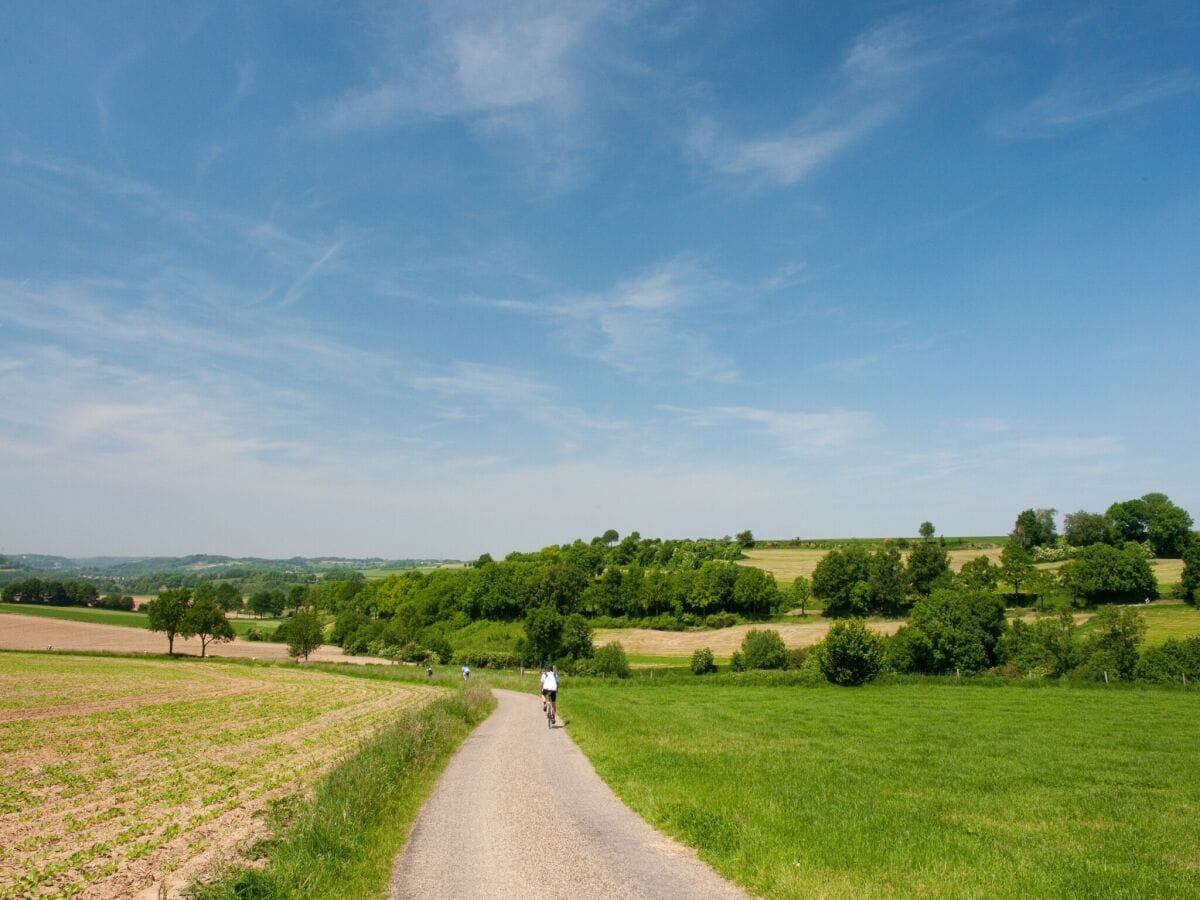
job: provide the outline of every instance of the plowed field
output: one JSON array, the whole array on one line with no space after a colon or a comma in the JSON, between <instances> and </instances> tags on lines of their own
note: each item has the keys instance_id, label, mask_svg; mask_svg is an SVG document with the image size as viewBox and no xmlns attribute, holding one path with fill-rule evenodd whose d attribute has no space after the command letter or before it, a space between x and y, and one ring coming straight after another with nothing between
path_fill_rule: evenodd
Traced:
<instances>
[{"instance_id":1,"label":"plowed field","mask_svg":"<svg viewBox=\"0 0 1200 900\"><path fill-rule=\"evenodd\" d=\"M155 895L164 879L172 893L219 857L231 857L263 833L261 812L270 800L305 790L327 767L353 749L360 740L404 710L431 700L437 689L288 668L238 666L220 663L114 659L0 652L0 752L4 776L0 783L0 898L46 894L103 898Z\"/></svg>"}]
</instances>

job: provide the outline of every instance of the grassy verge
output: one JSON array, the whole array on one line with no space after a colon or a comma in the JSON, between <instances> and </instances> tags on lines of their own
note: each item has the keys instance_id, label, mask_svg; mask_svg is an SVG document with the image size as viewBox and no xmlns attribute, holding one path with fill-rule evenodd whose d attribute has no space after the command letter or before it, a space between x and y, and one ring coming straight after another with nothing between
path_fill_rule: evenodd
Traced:
<instances>
[{"instance_id":1,"label":"grassy verge","mask_svg":"<svg viewBox=\"0 0 1200 900\"><path fill-rule=\"evenodd\" d=\"M222 874L217 881L192 888L192 895L202 900L301 897L372 897L385 895L393 860L405 843L411 824L458 743L494 708L494 700L484 686L474 685L407 715L365 742L360 751L323 776L310 799L281 805L272 812L276 837L257 849L268 860L264 867L239 867Z\"/></svg>"},{"instance_id":2,"label":"grassy verge","mask_svg":"<svg viewBox=\"0 0 1200 900\"><path fill-rule=\"evenodd\" d=\"M974 686L932 683L879 685L855 689L750 686L723 681L639 680L622 684L571 685L569 718L572 735L618 794L649 822L698 849L702 857L755 894L768 897L996 896L1200 896L1200 847L1195 840L1195 810L1200 807L1200 742L1196 741L1200 691L1114 690Z\"/></svg>"}]
</instances>

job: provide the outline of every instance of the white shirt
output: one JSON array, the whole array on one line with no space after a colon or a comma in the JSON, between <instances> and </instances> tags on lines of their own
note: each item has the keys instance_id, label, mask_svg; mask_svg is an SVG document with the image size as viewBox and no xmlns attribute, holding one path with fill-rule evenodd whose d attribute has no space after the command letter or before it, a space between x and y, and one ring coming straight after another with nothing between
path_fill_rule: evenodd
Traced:
<instances>
[{"instance_id":1,"label":"white shirt","mask_svg":"<svg viewBox=\"0 0 1200 900\"><path fill-rule=\"evenodd\" d=\"M542 675L541 684L543 690L555 691L558 689L558 685L556 673L552 672L547 672Z\"/></svg>"}]
</instances>

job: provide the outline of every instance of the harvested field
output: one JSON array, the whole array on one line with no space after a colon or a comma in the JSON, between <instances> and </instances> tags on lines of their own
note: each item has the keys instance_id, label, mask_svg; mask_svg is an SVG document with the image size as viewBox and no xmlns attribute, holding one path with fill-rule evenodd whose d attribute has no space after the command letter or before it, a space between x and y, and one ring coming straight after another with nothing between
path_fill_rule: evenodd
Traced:
<instances>
[{"instance_id":1,"label":"harvested field","mask_svg":"<svg viewBox=\"0 0 1200 900\"><path fill-rule=\"evenodd\" d=\"M261 812L271 800L307 790L320 773L400 712L432 700L437 688L354 678L294 668L237 666L215 662L121 659L48 654L0 653L0 753L6 764L0 788L0 897L51 895L102 898L155 895L164 878L171 895L219 859L229 859L263 835Z\"/></svg>"},{"instance_id":2,"label":"harvested field","mask_svg":"<svg viewBox=\"0 0 1200 900\"><path fill-rule=\"evenodd\" d=\"M789 583L799 576L810 578L817 564L827 553L829 549L817 549L800 548L796 549L751 549L744 551L745 559L739 560L738 564L760 568L770 572L782 583ZM991 547L984 549L957 549L948 551L951 569L956 572L960 570L963 564L980 556L985 556L994 564L999 565L1001 547Z\"/></svg>"},{"instance_id":3,"label":"harvested field","mask_svg":"<svg viewBox=\"0 0 1200 900\"><path fill-rule=\"evenodd\" d=\"M105 651L127 653L166 654L168 645L165 635L142 629L5 613L0 615L0 650L17 650ZM238 639L227 643L210 643L207 656L273 660L288 659L287 645L268 642L254 642ZM364 656L347 656L337 646L321 646L308 658L314 662L330 662L391 664L387 660ZM200 641L196 638L176 638L174 645L176 655L200 655Z\"/></svg>"},{"instance_id":4,"label":"harvested field","mask_svg":"<svg viewBox=\"0 0 1200 900\"><path fill-rule=\"evenodd\" d=\"M787 647L802 647L815 645L824 638L832 624L830 620L813 617L811 623L769 623L754 625L740 625L715 630L688 632L676 632L645 629L597 629L593 642L598 646L615 641L619 642L628 654L637 656L688 657L697 649L708 648L718 657L727 657L740 648L747 632L754 628L777 630ZM905 623L898 620L881 620L868 622L869 628L885 635L893 634Z\"/></svg>"}]
</instances>

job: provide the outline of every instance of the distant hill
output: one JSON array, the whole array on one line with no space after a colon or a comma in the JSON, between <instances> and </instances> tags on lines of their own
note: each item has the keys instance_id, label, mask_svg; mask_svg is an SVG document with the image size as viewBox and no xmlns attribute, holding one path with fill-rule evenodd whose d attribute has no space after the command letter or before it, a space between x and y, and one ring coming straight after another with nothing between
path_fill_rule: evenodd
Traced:
<instances>
[{"instance_id":1,"label":"distant hill","mask_svg":"<svg viewBox=\"0 0 1200 900\"><path fill-rule=\"evenodd\" d=\"M114 578L130 578L156 574L192 574L203 573L216 577L236 577L252 572L266 571L303 574L324 572L333 569L375 570L405 569L453 563L458 560L428 559L400 559L331 557L275 559L199 554L177 557L99 557L77 558L36 554L16 554L8 556L9 565L30 571Z\"/></svg>"}]
</instances>

